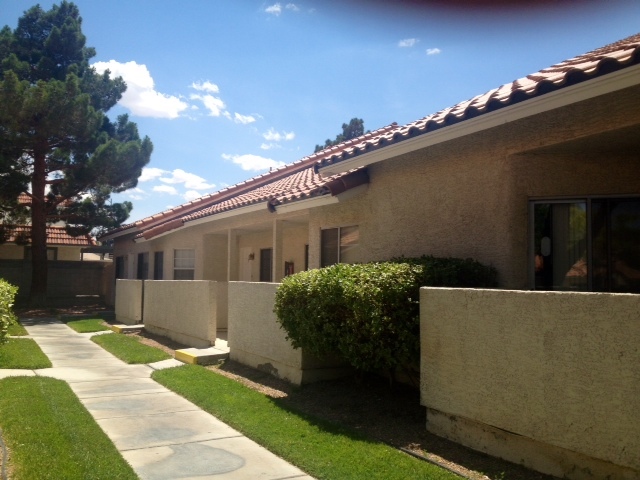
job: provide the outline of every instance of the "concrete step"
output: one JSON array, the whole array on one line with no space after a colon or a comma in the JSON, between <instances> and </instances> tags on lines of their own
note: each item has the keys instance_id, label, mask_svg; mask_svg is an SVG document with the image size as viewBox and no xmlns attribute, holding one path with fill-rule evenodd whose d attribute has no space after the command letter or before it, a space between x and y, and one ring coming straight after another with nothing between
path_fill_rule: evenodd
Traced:
<instances>
[{"instance_id":1,"label":"concrete step","mask_svg":"<svg viewBox=\"0 0 640 480\"><path fill-rule=\"evenodd\" d=\"M124 334L129 333L137 333L141 332L144 328L144 324L127 325L121 324L116 325L111 325L111 330L116 333L120 333Z\"/></svg>"},{"instance_id":2,"label":"concrete step","mask_svg":"<svg viewBox=\"0 0 640 480\"><path fill-rule=\"evenodd\" d=\"M222 350L214 347L204 348L205 349L191 348L181 349L175 351L175 359L188 364L209 365L217 363L222 360L228 359L229 355L229 350Z\"/></svg>"}]
</instances>

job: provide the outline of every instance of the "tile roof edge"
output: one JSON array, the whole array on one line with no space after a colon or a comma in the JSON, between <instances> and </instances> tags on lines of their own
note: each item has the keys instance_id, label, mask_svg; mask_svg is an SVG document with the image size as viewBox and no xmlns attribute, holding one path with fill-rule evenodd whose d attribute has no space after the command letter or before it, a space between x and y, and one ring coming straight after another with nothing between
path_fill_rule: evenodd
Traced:
<instances>
[{"instance_id":1,"label":"tile roof edge","mask_svg":"<svg viewBox=\"0 0 640 480\"><path fill-rule=\"evenodd\" d=\"M328 157L319 162L314 168L319 171L331 166L392 145L396 145L410 139L470 120L505 107L531 100L562 89L629 68L640 63L640 34L636 34L616 42L603 46L591 51L563 61L508 83L399 127L391 137L381 136L377 139L377 143L367 143L361 148ZM535 76L542 76L545 72L566 69L560 82L544 78L537 83L531 94L523 90L514 89L515 84ZM505 101L497 98L491 98L485 102L483 108L479 109L472 104L482 97L491 97L501 90L510 88L512 92ZM567 63L582 59L585 63L591 57L598 63L591 69L566 68ZM623 60L615 59L614 52L630 50ZM461 114L455 113L456 108L465 106ZM618 50L610 51L615 46ZM407 131L404 136L400 131Z\"/></svg>"},{"instance_id":2,"label":"tile roof edge","mask_svg":"<svg viewBox=\"0 0 640 480\"><path fill-rule=\"evenodd\" d=\"M176 225L174 220L179 218L184 222L203 218L210 215L203 215L188 219L184 217L195 215L199 211L238 195L280 179L309 167L315 166L321 157L341 151L370 138L388 133L398 127L398 123L395 122L357 137L313 153L293 162L263 174L256 176L234 185L200 198L197 206L192 201L172 209L167 210L130 224L122 226L100 237L101 239L137 226L145 237L145 232L169 223ZM183 212L175 211L184 206ZM156 217L167 214L165 218L156 218Z\"/></svg>"}]
</instances>

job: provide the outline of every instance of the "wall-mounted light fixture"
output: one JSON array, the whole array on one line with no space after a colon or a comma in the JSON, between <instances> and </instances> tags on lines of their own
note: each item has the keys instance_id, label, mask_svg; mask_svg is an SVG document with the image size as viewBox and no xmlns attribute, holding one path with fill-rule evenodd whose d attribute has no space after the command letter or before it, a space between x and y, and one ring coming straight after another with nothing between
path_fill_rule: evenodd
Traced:
<instances>
[{"instance_id":1,"label":"wall-mounted light fixture","mask_svg":"<svg viewBox=\"0 0 640 480\"><path fill-rule=\"evenodd\" d=\"M255 255L253 252L249 254L248 259L249 260L254 260L255 256Z\"/></svg>"}]
</instances>

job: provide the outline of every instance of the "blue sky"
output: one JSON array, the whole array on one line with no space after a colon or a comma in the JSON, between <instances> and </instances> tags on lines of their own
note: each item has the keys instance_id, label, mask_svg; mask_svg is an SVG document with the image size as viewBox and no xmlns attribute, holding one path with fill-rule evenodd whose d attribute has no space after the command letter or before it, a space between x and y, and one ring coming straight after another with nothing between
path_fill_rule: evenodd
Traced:
<instances>
[{"instance_id":1,"label":"blue sky","mask_svg":"<svg viewBox=\"0 0 640 480\"><path fill-rule=\"evenodd\" d=\"M354 117L364 118L366 129L376 129L394 122L405 124L563 60L640 32L640 0L521 2L543 5L537 8L441 8L442 2L425 2L421 8L401 7L402 3L357 0L287 2L239 0L77 0L88 45L96 48L95 66L122 75L130 87L118 106L108 112L112 117L125 112L154 143L154 154L136 189L114 196L114 201L131 200L134 206L130 222L266 172L269 167L289 163L312 153L315 145L340 133L342 124ZM36 2L17 0L0 0L0 24L15 28L19 16ZM48 10L55 1L42 0L39 5Z\"/></svg>"}]
</instances>

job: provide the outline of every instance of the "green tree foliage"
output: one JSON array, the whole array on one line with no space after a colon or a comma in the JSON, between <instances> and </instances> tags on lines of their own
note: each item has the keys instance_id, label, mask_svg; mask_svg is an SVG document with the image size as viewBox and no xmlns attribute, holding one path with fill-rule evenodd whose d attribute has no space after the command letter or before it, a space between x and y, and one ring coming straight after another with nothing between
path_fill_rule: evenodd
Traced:
<instances>
[{"instance_id":1,"label":"green tree foliage","mask_svg":"<svg viewBox=\"0 0 640 480\"><path fill-rule=\"evenodd\" d=\"M293 347L301 348L320 356L336 353L357 369L368 371L383 371L392 374L399 369L417 364L419 360L419 290L421 286L438 286L480 288L491 288L497 285L497 271L470 259L423 257L417 258L401 258L388 262L361 264L337 264L326 268L307 271L286 277L276 293L275 312Z\"/></svg>"},{"instance_id":2,"label":"green tree foliage","mask_svg":"<svg viewBox=\"0 0 640 480\"><path fill-rule=\"evenodd\" d=\"M342 128L342 133L338 134L334 140L327 139L324 145L316 145L313 153L315 153L331 146L337 145L348 140L364 135L365 132L364 127L364 120L357 118L352 118L348 124L343 123Z\"/></svg>"},{"instance_id":3,"label":"green tree foliage","mask_svg":"<svg viewBox=\"0 0 640 480\"><path fill-rule=\"evenodd\" d=\"M6 342L9 325L17 321L12 309L18 289L17 287L9 283L3 279L0 279L0 345Z\"/></svg>"},{"instance_id":4,"label":"green tree foliage","mask_svg":"<svg viewBox=\"0 0 640 480\"><path fill-rule=\"evenodd\" d=\"M118 102L127 87L121 77L111 79L109 71L99 75L89 64L96 50L86 47L78 8L72 3L65 1L46 12L38 5L25 12L14 31L6 25L0 32L0 162L0 213L4 225L0 240L8 236L11 225L18 225L26 216L30 217L33 273L31 303L44 303L47 278L46 251L46 225L56 222L64 221L70 234L77 235L118 226L127 218L132 207L131 203L111 204L110 194L134 187L143 167L148 163L153 147L148 137L141 139L136 126L124 114L112 122L105 113ZM20 193L28 195L28 202L17 202Z\"/></svg>"}]
</instances>

